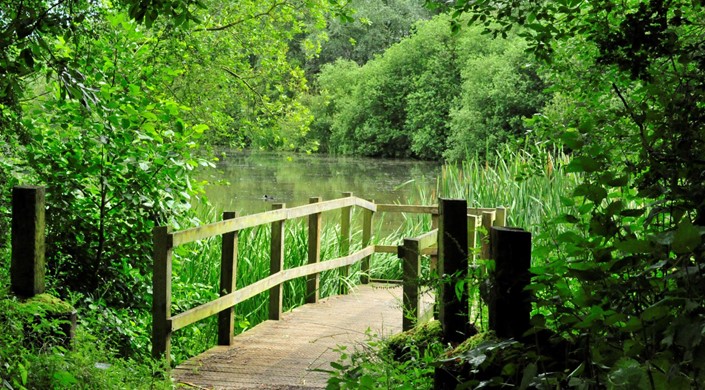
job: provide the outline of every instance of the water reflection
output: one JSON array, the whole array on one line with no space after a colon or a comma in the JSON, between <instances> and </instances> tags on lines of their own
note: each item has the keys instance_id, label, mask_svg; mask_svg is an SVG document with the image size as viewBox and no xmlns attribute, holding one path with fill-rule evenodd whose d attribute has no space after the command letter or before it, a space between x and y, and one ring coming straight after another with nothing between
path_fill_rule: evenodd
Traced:
<instances>
[{"instance_id":1,"label":"water reflection","mask_svg":"<svg viewBox=\"0 0 705 390\"><path fill-rule=\"evenodd\" d=\"M368 199L372 199L379 203L417 203L415 185L433 186L440 171L440 164L421 161L340 157L321 155L291 154L238 151L225 151L216 169L203 172L203 178L212 183L222 180L228 181L230 185L220 185L212 184L207 187L207 194L212 203L220 209L237 211L242 215L270 210L272 202L285 203L290 207L307 204L310 197L319 196L326 200L340 197L343 192L352 192L357 196Z\"/></svg>"}]
</instances>

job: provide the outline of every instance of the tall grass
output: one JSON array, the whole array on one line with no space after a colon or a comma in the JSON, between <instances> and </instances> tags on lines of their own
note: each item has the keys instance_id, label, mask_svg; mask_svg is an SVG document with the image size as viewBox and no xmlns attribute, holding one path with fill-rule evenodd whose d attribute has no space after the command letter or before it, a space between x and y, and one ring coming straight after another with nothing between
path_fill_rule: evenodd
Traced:
<instances>
[{"instance_id":1,"label":"tall grass","mask_svg":"<svg viewBox=\"0 0 705 390\"><path fill-rule=\"evenodd\" d=\"M578 184L579 176L567 172L562 168L568 163L568 158L565 154L540 146L533 146L529 149L514 151L507 145L483 162L476 159L453 165L449 164L444 166L437 184L437 194L442 197L467 199L469 207L509 207L508 225L519 227L536 233L543 229L545 222L569 210L562 202L561 198L570 196L570 191Z\"/></svg>"}]
</instances>

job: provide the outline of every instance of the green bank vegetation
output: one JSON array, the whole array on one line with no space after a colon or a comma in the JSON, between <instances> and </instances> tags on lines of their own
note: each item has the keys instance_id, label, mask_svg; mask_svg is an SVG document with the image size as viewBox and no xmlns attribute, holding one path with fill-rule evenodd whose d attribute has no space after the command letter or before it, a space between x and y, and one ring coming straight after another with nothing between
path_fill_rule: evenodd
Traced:
<instances>
[{"instance_id":1,"label":"green bank vegetation","mask_svg":"<svg viewBox=\"0 0 705 390\"><path fill-rule=\"evenodd\" d=\"M8 389L83 386L89 388L137 387L136 377L146 386L170 386L152 375L163 368L148 358L152 227L167 224L180 229L214 217L210 211L193 211L204 188L192 175L195 168L211 166L207 145L449 160L437 189L418 190L430 203L438 196L466 197L474 205L511 206L510 223L534 231L533 326L570 346L566 370L550 371L541 360L527 361L531 347L488 338L484 345L458 354L474 368L458 380L469 387L488 386L607 388L698 388L705 380L703 257L705 226L704 148L705 142L705 56L701 1L570 1L518 4L509 0L440 2L374 1L262 1L170 0L155 2L124 0L99 5L89 1L9 0L0 7L0 286L9 286L9 198L12 185L27 183L47 185L47 249L49 290L77 308L80 320L77 346L70 350L56 343L33 344L23 336L24 326L55 327L57 323L28 309L1 288L0 381ZM176 255L175 302L186 306L214 296L215 242L205 242ZM191 354L207 348L214 326L206 322L182 331L175 349ZM437 357L418 352L390 383L401 383L417 367L421 385ZM266 231L242 232L253 251L241 265L257 275ZM238 310L240 329L253 325L264 315L258 300ZM398 278L398 261L380 256L378 275ZM288 308L302 301L296 282L286 286ZM356 384L370 387L386 371L375 369ZM502 366L496 375L476 375L489 360ZM327 274L324 295L346 281ZM411 218L399 236L430 222ZM335 227L330 225L325 241L336 248ZM371 366L369 357L339 368ZM288 240L302 240L302 233L291 226ZM290 261L302 261L304 255L291 252Z\"/></svg>"}]
</instances>

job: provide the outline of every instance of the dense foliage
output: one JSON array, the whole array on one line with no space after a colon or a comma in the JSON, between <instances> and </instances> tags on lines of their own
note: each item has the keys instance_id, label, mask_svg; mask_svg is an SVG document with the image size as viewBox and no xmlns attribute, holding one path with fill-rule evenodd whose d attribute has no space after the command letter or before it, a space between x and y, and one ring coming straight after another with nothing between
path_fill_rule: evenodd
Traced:
<instances>
[{"instance_id":1,"label":"dense foliage","mask_svg":"<svg viewBox=\"0 0 705 390\"><path fill-rule=\"evenodd\" d=\"M491 38L481 34L480 28L466 29L454 35L449 28L449 15L439 15L430 21L417 23L411 36L388 49L385 53L361 66L349 60L341 60L323 67L317 80L320 95L312 99L311 107L316 118L312 126L312 135L322 140L324 149L336 153L383 157L408 157L459 160L476 154L485 155L488 150L524 134L524 119L540 111L546 99L543 85L525 52L523 40L514 36L505 40Z\"/></svg>"},{"instance_id":2,"label":"dense foliage","mask_svg":"<svg viewBox=\"0 0 705 390\"><path fill-rule=\"evenodd\" d=\"M583 181L564 202L577 209L549 223L562 223L565 232L544 237L549 243L536 250L534 288L537 298L534 325L553 330L579 347L574 352L582 363L570 375L555 373L543 376L546 384L565 384L578 387L661 388L699 388L705 377L705 344L701 341L705 324L703 265L705 222L705 198L703 189L705 122L702 100L705 82L702 2L678 1L591 2L567 1L528 4L518 7L508 1L459 1L454 8L471 13L470 22L483 22L487 31L502 36L518 26L533 53L546 61L545 72L558 92L544 115L535 118L540 135L572 151L573 157L568 169L581 174ZM458 27L466 21L456 18Z\"/></svg>"},{"instance_id":3,"label":"dense foliage","mask_svg":"<svg viewBox=\"0 0 705 390\"><path fill-rule=\"evenodd\" d=\"M201 196L200 185L189 172L210 162L199 157L207 143L234 143L256 147L305 147L299 140L311 118L296 100L305 87L304 73L287 61L288 42L296 35L323 22L323 15L342 12L337 2L240 2L235 6L188 1L143 2L126 0L104 5L82 0L54 1L4 1L0 7L0 241L0 282L8 286L10 187L21 182L47 186L47 259L50 291L78 302L90 317L84 324L89 332L100 333L105 346L89 356L104 354L141 358L149 353L148 335L151 275L151 228L157 224L191 224L191 202ZM5 388L44 387L42 378L27 383L27 370L39 369L42 360L61 364L62 351L14 347L22 338L7 344L3 338L0 377ZM10 316L18 308L7 302Z\"/></svg>"},{"instance_id":4,"label":"dense foliage","mask_svg":"<svg viewBox=\"0 0 705 390\"><path fill-rule=\"evenodd\" d=\"M411 0L351 0L348 6L352 14L349 18L329 20L324 29L311 31L302 42L296 41L297 45L292 47L291 55L297 61L302 64L308 79L313 81L323 65L334 62L339 59L351 60L362 66L375 57L382 54L386 49L408 37L412 32L413 25L416 21L428 19L432 16L432 12L419 1ZM315 56L305 55L312 52Z\"/></svg>"}]
</instances>

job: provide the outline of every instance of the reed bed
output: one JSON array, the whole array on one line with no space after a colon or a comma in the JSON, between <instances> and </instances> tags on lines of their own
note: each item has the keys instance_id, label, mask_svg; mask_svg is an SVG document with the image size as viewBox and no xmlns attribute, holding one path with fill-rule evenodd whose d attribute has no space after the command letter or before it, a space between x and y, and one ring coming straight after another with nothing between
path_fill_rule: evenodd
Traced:
<instances>
[{"instance_id":1,"label":"reed bed","mask_svg":"<svg viewBox=\"0 0 705 390\"><path fill-rule=\"evenodd\" d=\"M448 164L444 166L438 179L436 193L442 197L467 199L469 207L506 207L510 209L508 216L508 225L522 228L537 233L546 228L546 222L563 213L570 211L561 199L570 196L571 191L579 184L580 176L565 172L564 167L568 162L568 156L561 152L540 146L533 146L529 149L514 151L507 146L498 151L493 158L483 161L476 159L456 164Z\"/></svg>"}]
</instances>

